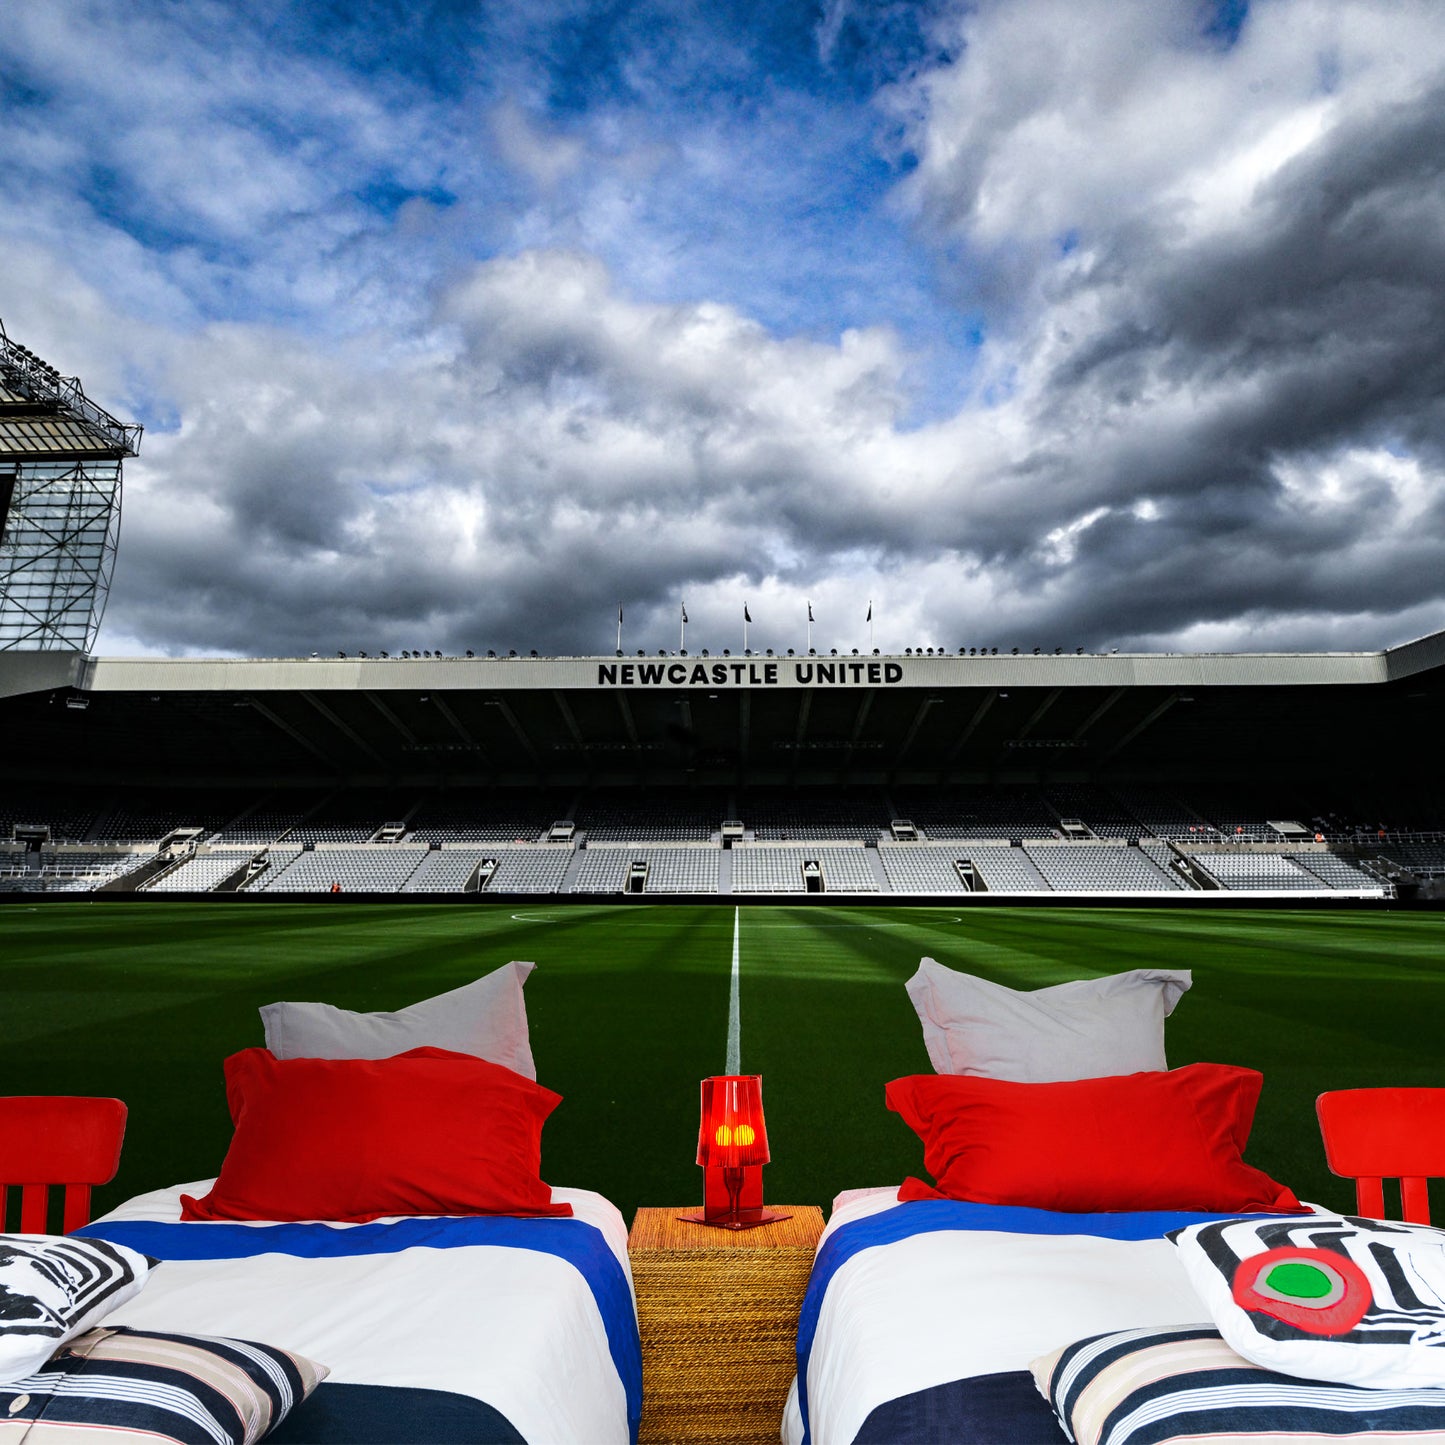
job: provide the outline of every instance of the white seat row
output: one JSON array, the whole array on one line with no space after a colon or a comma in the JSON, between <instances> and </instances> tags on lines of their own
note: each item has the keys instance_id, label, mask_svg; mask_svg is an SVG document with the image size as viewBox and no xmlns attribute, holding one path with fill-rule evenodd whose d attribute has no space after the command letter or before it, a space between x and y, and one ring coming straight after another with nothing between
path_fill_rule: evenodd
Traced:
<instances>
[{"instance_id":1,"label":"white seat row","mask_svg":"<svg viewBox=\"0 0 1445 1445\"><path fill-rule=\"evenodd\" d=\"M821 871L824 891L841 893L878 892L879 886L864 849L840 847L743 847L733 851L733 889L734 893L757 892L801 893L807 891L803 867L806 862L817 862Z\"/></svg>"},{"instance_id":2,"label":"white seat row","mask_svg":"<svg viewBox=\"0 0 1445 1445\"><path fill-rule=\"evenodd\" d=\"M1072 892L1170 891L1187 885L1165 872L1139 849L1124 845L1064 844L1057 846L1025 847L1024 851L1053 890Z\"/></svg>"},{"instance_id":3,"label":"white seat row","mask_svg":"<svg viewBox=\"0 0 1445 1445\"><path fill-rule=\"evenodd\" d=\"M210 891L239 868L253 855L254 849L247 848L211 852L194 856L166 875L142 886L145 890L155 892Z\"/></svg>"},{"instance_id":4,"label":"white seat row","mask_svg":"<svg viewBox=\"0 0 1445 1445\"><path fill-rule=\"evenodd\" d=\"M1284 855L1239 852L1195 853L1192 857L1226 888L1241 889L1293 890L1322 890L1327 886L1322 879L1304 870Z\"/></svg>"},{"instance_id":5,"label":"white seat row","mask_svg":"<svg viewBox=\"0 0 1445 1445\"><path fill-rule=\"evenodd\" d=\"M301 851L285 868L268 872L254 887L263 892L329 892L338 884L341 892L398 892L425 858L427 850L413 847L372 848L359 846Z\"/></svg>"}]
</instances>

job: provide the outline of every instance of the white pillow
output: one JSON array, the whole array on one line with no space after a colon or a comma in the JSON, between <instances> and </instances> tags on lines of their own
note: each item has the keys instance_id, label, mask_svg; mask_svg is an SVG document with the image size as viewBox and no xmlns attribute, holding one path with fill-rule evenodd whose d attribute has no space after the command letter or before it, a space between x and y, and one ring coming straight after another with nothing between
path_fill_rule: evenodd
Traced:
<instances>
[{"instance_id":1,"label":"white pillow","mask_svg":"<svg viewBox=\"0 0 1445 1445\"><path fill-rule=\"evenodd\" d=\"M147 1280L152 1261L137 1251L105 1241L68 1236L0 1234L0 1383L9 1383L32 1375L60 1346L89 1329L139 1292Z\"/></svg>"},{"instance_id":2,"label":"white pillow","mask_svg":"<svg viewBox=\"0 0 1445 1445\"><path fill-rule=\"evenodd\" d=\"M1226 1343L1239 1355L1266 1369L1302 1378L1381 1389L1445 1386L1445 1231L1426 1226L1324 1214L1288 1218L1248 1219L1190 1226L1171 1235L1190 1280Z\"/></svg>"},{"instance_id":3,"label":"white pillow","mask_svg":"<svg viewBox=\"0 0 1445 1445\"><path fill-rule=\"evenodd\" d=\"M513 961L469 984L393 1012L359 1013L322 1003L280 1002L260 1007L267 1048L278 1058L377 1059L428 1046L475 1055L535 1080L536 1072L529 1040L523 985L536 964Z\"/></svg>"},{"instance_id":4,"label":"white pillow","mask_svg":"<svg viewBox=\"0 0 1445 1445\"><path fill-rule=\"evenodd\" d=\"M1018 1082L1053 1082L1167 1069L1164 1047L1164 1021L1193 980L1188 970L1139 969L1094 979L1074 981L1026 992L953 970L925 956L906 988L921 1021L930 1061L939 1074L973 1075Z\"/></svg>"}]
</instances>

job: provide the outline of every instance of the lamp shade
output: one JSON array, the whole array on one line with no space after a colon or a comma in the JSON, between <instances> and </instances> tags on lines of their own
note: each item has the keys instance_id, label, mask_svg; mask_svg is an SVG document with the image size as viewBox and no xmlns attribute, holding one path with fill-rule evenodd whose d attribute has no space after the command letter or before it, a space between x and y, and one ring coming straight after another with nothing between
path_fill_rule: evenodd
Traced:
<instances>
[{"instance_id":1,"label":"lamp shade","mask_svg":"<svg viewBox=\"0 0 1445 1445\"><path fill-rule=\"evenodd\" d=\"M697 1162L702 1167L720 1167L729 1169L766 1164L770 1158L761 1100L761 1075L746 1076L715 1076L701 1081L701 1115Z\"/></svg>"}]
</instances>

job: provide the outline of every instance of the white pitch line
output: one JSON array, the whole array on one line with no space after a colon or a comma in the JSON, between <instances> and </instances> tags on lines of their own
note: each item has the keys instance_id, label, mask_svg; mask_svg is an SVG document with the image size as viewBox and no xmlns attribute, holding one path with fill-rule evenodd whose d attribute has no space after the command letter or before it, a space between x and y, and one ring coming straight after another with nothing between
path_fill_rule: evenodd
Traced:
<instances>
[{"instance_id":1,"label":"white pitch line","mask_svg":"<svg viewBox=\"0 0 1445 1445\"><path fill-rule=\"evenodd\" d=\"M740 1038L739 919L740 909L735 906L727 1045L726 1074L735 1075L740 1074Z\"/></svg>"}]
</instances>

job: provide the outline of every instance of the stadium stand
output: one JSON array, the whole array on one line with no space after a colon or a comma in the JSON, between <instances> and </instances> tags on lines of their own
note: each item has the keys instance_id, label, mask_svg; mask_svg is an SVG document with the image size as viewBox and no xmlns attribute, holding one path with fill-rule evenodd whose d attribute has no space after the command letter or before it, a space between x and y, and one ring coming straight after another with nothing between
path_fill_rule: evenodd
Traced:
<instances>
[{"instance_id":1,"label":"stadium stand","mask_svg":"<svg viewBox=\"0 0 1445 1445\"><path fill-rule=\"evenodd\" d=\"M582 856L578 871L568 890L575 893L620 893L624 891L628 872L633 858L633 851L624 847L589 847Z\"/></svg>"},{"instance_id":2,"label":"stadium stand","mask_svg":"<svg viewBox=\"0 0 1445 1445\"><path fill-rule=\"evenodd\" d=\"M1430 878L1445 877L1445 840L1427 841L1386 840L1375 850L1391 862L1420 877Z\"/></svg>"},{"instance_id":3,"label":"stadium stand","mask_svg":"<svg viewBox=\"0 0 1445 1445\"><path fill-rule=\"evenodd\" d=\"M802 839L820 841L876 841L886 830L893 815L881 793L873 789L858 794L842 790L819 797L792 790L753 789L738 797L735 816L741 818L745 828L758 841L786 841Z\"/></svg>"},{"instance_id":4,"label":"stadium stand","mask_svg":"<svg viewBox=\"0 0 1445 1445\"><path fill-rule=\"evenodd\" d=\"M1381 880L1366 872L1347 860L1326 851L1286 855L1297 865L1318 877L1330 888L1358 890L1362 889L1378 890L1381 886Z\"/></svg>"},{"instance_id":5,"label":"stadium stand","mask_svg":"<svg viewBox=\"0 0 1445 1445\"><path fill-rule=\"evenodd\" d=\"M403 821L416 805L416 793L361 789L335 794L323 803L321 807L291 828L286 837L289 842L312 843L328 842L345 843L361 843L370 840L385 823Z\"/></svg>"},{"instance_id":6,"label":"stadium stand","mask_svg":"<svg viewBox=\"0 0 1445 1445\"><path fill-rule=\"evenodd\" d=\"M707 841L718 833L727 808L727 794L714 790L701 795L678 790L655 790L644 798L605 801L595 795L585 795L577 805L574 821L591 842Z\"/></svg>"},{"instance_id":7,"label":"stadium stand","mask_svg":"<svg viewBox=\"0 0 1445 1445\"><path fill-rule=\"evenodd\" d=\"M44 849L39 853L37 866L27 868L22 872L11 871L0 879L0 892L89 892L106 886L156 860L158 855L142 850L91 850L67 848L62 850Z\"/></svg>"},{"instance_id":8,"label":"stadium stand","mask_svg":"<svg viewBox=\"0 0 1445 1445\"><path fill-rule=\"evenodd\" d=\"M408 839L416 841L513 843L537 841L553 821L568 816L572 796L555 790L514 790L454 789L425 796L409 819Z\"/></svg>"},{"instance_id":9,"label":"stadium stand","mask_svg":"<svg viewBox=\"0 0 1445 1445\"><path fill-rule=\"evenodd\" d=\"M1127 814L1135 818L1144 830L1143 835L1167 840L1197 841L1217 835L1219 831L1185 803L1173 798L1131 790L1118 793L1118 799Z\"/></svg>"},{"instance_id":10,"label":"stadium stand","mask_svg":"<svg viewBox=\"0 0 1445 1445\"><path fill-rule=\"evenodd\" d=\"M264 892L331 892L337 883L344 892L398 892L425 859L426 849L404 845L371 848L338 845L301 851L285 868L271 872L256 886Z\"/></svg>"},{"instance_id":11,"label":"stadium stand","mask_svg":"<svg viewBox=\"0 0 1445 1445\"><path fill-rule=\"evenodd\" d=\"M470 847L444 847L439 849L429 849L422 863L403 885L401 891L410 893L433 892L464 892L481 862L493 855L494 850Z\"/></svg>"},{"instance_id":12,"label":"stadium stand","mask_svg":"<svg viewBox=\"0 0 1445 1445\"><path fill-rule=\"evenodd\" d=\"M1050 891L1049 886L1022 847L980 847L971 851L969 856L976 872L982 880L986 891L1002 893Z\"/></svg>"},{"instance_id":13,"label":"stadium stand","mask_svg":"<svg viewBox=\"0 0 1445 1445\"><path fill-rule=\"evenodd\" d=\"M575 853L569 848L543 846L532 848L519 847L496 849L497 867L488 885L488 892L554 893L559 891Z\"/></svg>"},{"instance_id":14,"label":"stadium stand","mask_svg":"<svg viewBox=\"0 0 1445 1445\"><path fill-rule=\"evenodd\" d=\"M909 818L931 839L957 838L1046 838L1059 836L1059 816L1033 791L1000 789L945 789L935 790L899 789L893 795L898 814Z\"/></svg>"},{"instance_id":15,"label":"stadium stand","mask_svg":"<svg viewBox=\"0 0 1445 1445\"><path fill-rule=\"evenodd\" d=\"M970 891L963 882L955 865L959 852L957 848L918 844L885 844L878 850L891 890L900 894L961 893Z\"/></svg>"},{"instance_id":16,"label":"stadium stand","mask_svg":"<svg viewBox=\"0 0 1445 1445\"><path fill-rule=\"evenodd\" d=\"M652 893L713 894L718 893L721 855L717 849L680 847L647 849L642 855L649 864L646 891Z\"/></svg>"},{"instance_id":17,"label":"stadium stand","mask_svg":"<svg viewBox=\"0 0 1445 1445\"><path fill-rule=\"evenodd\" d=\"M822 892L879 892L879 882L872 869L865 849L818 846L748 846L733 850L733 893L787 893L808 891L804 870L806 864L816 862L821 870Z\"/></svg>"},{"instance_id":18,"label":"stadium stand","mask_svg":"<svg viewBox=\"0 0 1445 1445\"><path fill-rule=\"evenodd\" d=\"M89 834L97 809L97 799L92 792L61 787L46 789L10 784L0 790L0 837L9 838L16 825L41 825L48 827L52 842L79 842Z\"/></svg>"},{"instance_id":19,"label":"stadium stand","mask_svg":"<svg viewBox=\"0 0 1445 1445\"><path fill-rule=\"evenodd\" d=\"M1265 889L1277 891L1322 890L1327 886L1322 879L1300 867L1287 856L1274 853L1240 852L1193 852L1190 857L1224 887L1230 889Z\"/></svg>"},{"instance_id":20,"label":"stadium stand","mask_svg":"<svg viewBox=\"0 0 1445 1445\"><path fill-rule=\"evenodd\" d=\"M1086 892L1147 892L1176 889L1185 886L1180 880L1161 869L1139 849L1122 844L1070 842L1053 845L1041 844L1025 845L1024 851L1053 891Z\"/></svg>"},{"instance_id":21,"label":"stadium stand","mask_svg":"<svg viewBox=\"0 0 1445 1445\"><path fill-rule=\"evenodd\" d=\"M148 791L129 790L112 795L100 810L88 834L90 841L159 840L177 828L196 827L206 836L216 832L254 801L254 796L239 792L215 793L204 790L169 789Z\"/></svg>"},{"instance_id":22,"label":"stadium stand","mask_svg":"<svg viewBox=\"0 0 1445 1445\"><path fill-rule=\"evenodd\" d=\"M189 892L210 891L244 865L256 853L254 848L231 848L214 850L194 855L159 877L142 885L146 891L161 892Z\"/></svg>"},{"instance_id":23,"label":"stadium stand","mask_svg":"<svg viewBox=\"0 0 1445 1445\"><path fill-rule=\"evenodd\" d=\"M237 817L214 835L212 841L221 844L263 844L281 840L321 804L324 795L317 793L298 796L275 795L267 798Z\"/></svg>"}]
</instances>

